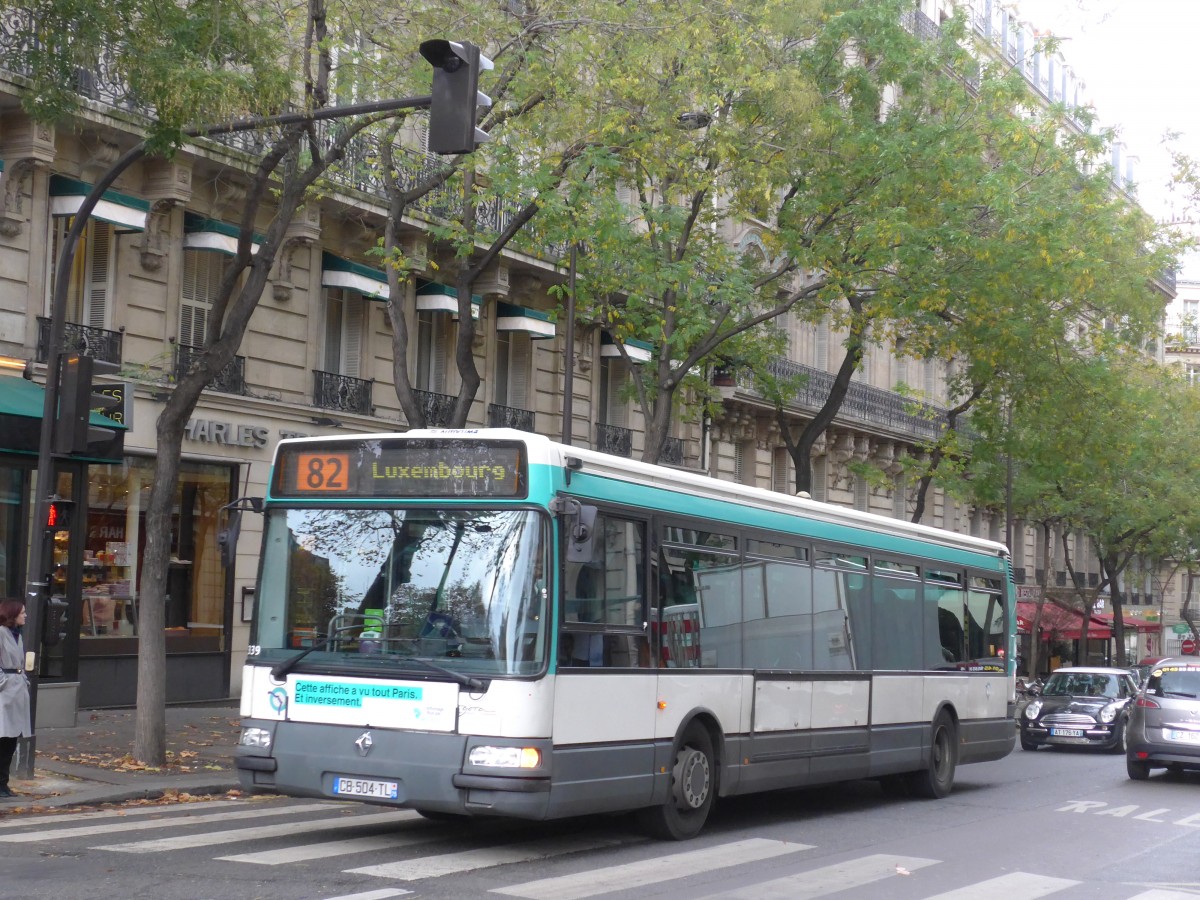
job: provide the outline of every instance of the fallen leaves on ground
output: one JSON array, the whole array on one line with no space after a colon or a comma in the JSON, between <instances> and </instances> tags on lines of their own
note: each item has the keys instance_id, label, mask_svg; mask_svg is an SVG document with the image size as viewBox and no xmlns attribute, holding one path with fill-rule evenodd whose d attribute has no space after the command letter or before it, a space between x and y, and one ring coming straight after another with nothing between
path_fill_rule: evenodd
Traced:
<instances>
[{"instance_id":1,"label":"fallen leaves on ground","mask_svg":"<svg viewBox=\"0 0 1200 900\"><path fill-rule=\"evenodd\" d=\"M166 790L158 797L132 799L119 802L98 804L88 807L97 811L112 810L121 815L120 810L125 808L159 806L227 800L231 801L248 802L277 799L267 795L247 795L235 788L220 794L192 794L186 791ZM50 815L76 813L81 809L77 806L54 807L41 805L37 802L43 797L30 796L28 804L0 809L0 818L28 814L41 814Z\"/></svg>"}]
</instances>

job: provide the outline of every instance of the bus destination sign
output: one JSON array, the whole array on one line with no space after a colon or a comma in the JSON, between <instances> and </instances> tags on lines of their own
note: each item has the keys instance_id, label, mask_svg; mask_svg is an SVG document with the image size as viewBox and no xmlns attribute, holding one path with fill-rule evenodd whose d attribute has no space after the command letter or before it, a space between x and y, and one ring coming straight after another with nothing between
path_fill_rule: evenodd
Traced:
<instances>
[{"instance_id":1,"label":"bus destination sign","mask_svg":"<svg viewBox=\"0 0 1200 900\"><path fill-rule=\"evenodd\" d=\"M491 497L521 498L526 495L526 468L522 443L507 441L368 439L356 440L281 446L276 464L275 496L301 498L450 498Z\"/></svg>"}]
</instances>

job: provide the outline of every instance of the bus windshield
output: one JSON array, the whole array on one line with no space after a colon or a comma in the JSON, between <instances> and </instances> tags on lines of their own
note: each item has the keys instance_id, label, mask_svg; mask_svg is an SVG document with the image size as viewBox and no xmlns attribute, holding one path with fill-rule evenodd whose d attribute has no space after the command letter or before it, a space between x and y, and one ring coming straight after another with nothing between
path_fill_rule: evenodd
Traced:
<instances>
[{"instance_id":1,"label":"bus windshield","mask_svg":"<svg viewBox=\"0 0 1200 900\"><path fill-rule=\"evenodd\" d=\"M336 665L348 671L423 671L407 661L429 660L444 668L482 676L531 675L543 668L548 640L547 621L547 521L534 510L326 509L278 509L269 515L256 612L258 653L265 660L283 660L311 647L302 665Z\"/></svg>"}]
</instances>

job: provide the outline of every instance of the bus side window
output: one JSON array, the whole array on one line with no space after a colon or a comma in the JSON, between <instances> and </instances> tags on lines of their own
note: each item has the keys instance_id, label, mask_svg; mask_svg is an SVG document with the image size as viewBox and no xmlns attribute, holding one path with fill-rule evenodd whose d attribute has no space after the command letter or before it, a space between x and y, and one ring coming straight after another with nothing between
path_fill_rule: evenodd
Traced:
<instances>
[{"instance_id":1,"label":"bus side window","mask_svg":"<svg viewBox=\"0 0 1200 900\"><path fill-rule=\"evenodd\" d=\"M560 641L559 665L565 667L643 667L649 664L646 629L645 565L645 525L641 522L600 513L594 520L590 559L568 558L565 568L562 633Z\"/></svg>"}]
</instances>

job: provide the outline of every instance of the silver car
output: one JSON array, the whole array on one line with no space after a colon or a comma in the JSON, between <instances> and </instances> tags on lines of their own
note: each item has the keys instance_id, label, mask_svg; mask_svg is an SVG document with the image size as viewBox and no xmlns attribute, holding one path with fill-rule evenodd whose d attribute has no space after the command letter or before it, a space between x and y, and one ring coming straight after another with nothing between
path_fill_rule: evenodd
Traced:
<instances>
[{"instance_id":1,"label":"silver car","mask_svg":"<svg viewBox=\"0 0 1200 900\"><path fill-rule=\"evenodd\" d=\"M1180 657L1160 660L1152 666L1145 685L1132 707L1127 729L1126 759L1129 779L1146 780L1152 768L1165 767L1173 773L1188 768L1200 768L1200 657Z\"/></svg>"}]
</instances>

